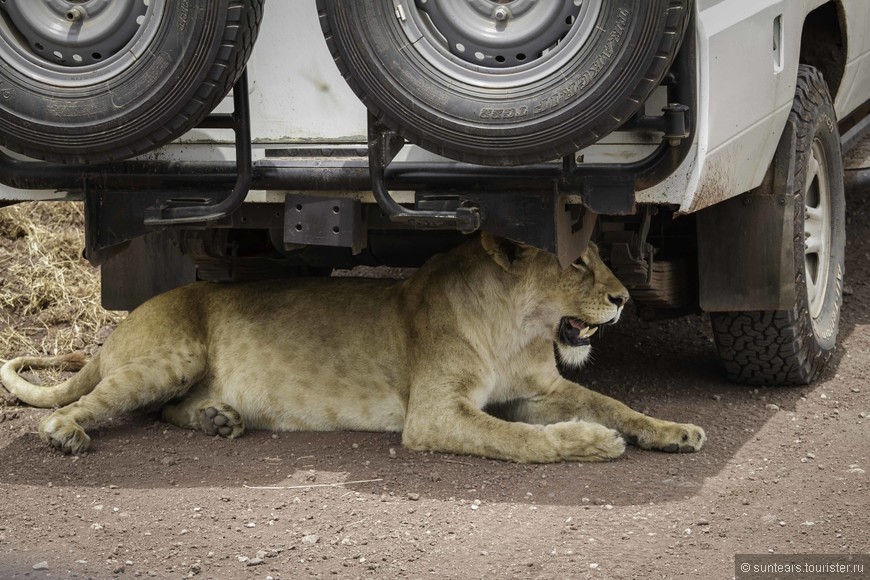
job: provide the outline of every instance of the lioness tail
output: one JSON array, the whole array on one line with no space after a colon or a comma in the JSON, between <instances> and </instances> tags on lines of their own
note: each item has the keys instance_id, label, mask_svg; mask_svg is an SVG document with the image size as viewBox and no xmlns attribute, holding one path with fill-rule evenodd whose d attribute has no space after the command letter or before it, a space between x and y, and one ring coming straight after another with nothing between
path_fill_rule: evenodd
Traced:
<instances>
[{"instance_id":1,"label":"lioness tail","mask_svg":"<svg viewBox=\"0 0 870 580\"><path fill-rule=\"evenodd\" d=\"M0 368L0 380L7 390L23 402L29 405L43 408L66 405L91 392L100 380L99 363L99 353L88 364L83 353L74 353L53 357L21 357L10 360ZM18 371L24 368L38 369L38 368L60 367L65 370L82 370L78 374L57 385L45 387L32 384L18 375Z\"/></svg>"}]
</instances>

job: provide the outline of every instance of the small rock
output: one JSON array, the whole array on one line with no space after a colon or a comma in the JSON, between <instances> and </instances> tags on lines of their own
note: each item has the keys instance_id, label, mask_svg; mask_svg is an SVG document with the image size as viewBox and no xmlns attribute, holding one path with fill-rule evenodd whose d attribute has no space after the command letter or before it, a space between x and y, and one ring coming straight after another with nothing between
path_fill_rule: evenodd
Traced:
<instances>
[{"instance_id":1,"label":"small rock","mask_svg":"<svg viewBox=\"0 0 870 580\"><path fill-rule=\"evenodd\" d=\"M254 522L249 522L245 524L245 527L249 528L253 528L257 526L256 525Z\"/></svg>"},{"instance_id":2,"label":"small rock","mask_svg":"<svg viewBox=\"0 0 870 580\"><path fill-rule=\"evenodd\" d=\"M766 409L774 411L778 411L780 409L778 405L770 403L769 403L765 405L765 407Z\"/></svg>"},{"instance_id":3,"label":"small rock","mask_svg":"<svg viewBox=\"0 0 870 580\"><path fill-rule=\"evenodd\" d=\"M859 393L861 392L860 388L852 388L850 389L852 393Z\"/></svg>"},{"instance_id":4,"label":"small rock","mask_svg":"<svg viewBox=\"0 0 870 580\"><path fill-rule=\"evenodd\" d=\"M815 459L816 457L816 455L815 454L811 452L807 452L805 456L809 459Z\"/></svg>"},{"instance_id":5,"label":"small rock","mask_svg":"<svg viewBox=\"0 0 870 580\"><path fill-rule=\"evenodd\" d=\"M590 569L597 569L599 568L599 564L597 563L590 563L589 566Z\"/></svg>"},{"instance_id":6,"label":"small rock","mask_svg":"<svg viewBox=\"0 0 870 580\"><path fill-rule=\"evenodd\" d=\"M246 561L246 565L249 566L254 566L259 565L264 563L264 560L261 558L254 557L256 558L251 558Z\"/></svg>"},{"instance_id":7,"label":"small rock","mask_svg":"<svg viewBox=\"0 0 870 580\"><path fill-rule=\"evenodd\" d=\"M307 535L303 536L302 541L303 543L310 544L315 544L319 542L320 538L318 535L312 534Z\"/></svg>"},{"instance_id":8,"label":"small rock","mask_svg":"<svg viewBox=\"0 0 870 580\"><path fill-rule=\"evenodd\" d=\"M696 525L702 526L706 526L710 524L709 520L703 518L696 521Z\"/></svg>"},{"instance_id":9,"label":"small rock","mask_svg":"<svg viewBox=\"0 0 870 580\"><path fill-rule=\"evenodd\" d=\"M47 561L42 561L32 566L32 569L37 570L47 570L49 567Z\"/></svg>"},{"instance_id":10,"label":"small rock","mask_svg":"<svg viewBox=\"0 0 870 580\"><path fill-rule=\"evenodd\" d=\"M396 457L397 455L397 453L395 449L393 448L389 448L389 453L390 457Z\"/></svg>"},{"instance_id":11,"label":"small rock","mask_svg":"<svg viewBox=\"0 0 870 580\"><path fill-rule=\"evenodd\" d=\"M869 415L868 414L864 412L861 412L858 414L859 418L860 418L864 419L865 418Z\"/></svg>"},{"instance_id":12,"label":"small rock","mask_svg":"<svg viewBox=\"0 0 870 580\"><path fill-rule=\"evenodd\" d=\"M843 295L846 296L851 296L854 294L854 290L851 286L847 285L846 284L843 288Z\"/></svg>"},{"instance_id":13,"label":"small rock","mask_svg":"<svg viewBox=\"0 0 870 580\"><path fill-rule=\"evenodd\" d=\"M710 397L715 401L720 401L721 399L721 395L715 394Z\"/></svg>"},{"instance_id":14,"label":"small rock","mask_svg":"<svg viewBox=\"0 0 870 580\"><path fill-rule=\"evenodd\" d=\"M412 493L408 493L408 499L412 501L418 501L420 497L420 494L411 492Z\"/></svg>"}]
</instances>

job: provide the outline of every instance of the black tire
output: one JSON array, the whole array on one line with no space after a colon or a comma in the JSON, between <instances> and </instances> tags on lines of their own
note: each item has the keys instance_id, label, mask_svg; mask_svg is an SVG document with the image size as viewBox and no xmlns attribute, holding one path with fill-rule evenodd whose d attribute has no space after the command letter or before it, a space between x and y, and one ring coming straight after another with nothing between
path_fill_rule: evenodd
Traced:
<instances>
[{"instance_id":1,"label":"black tire","mask_svg":"<svg viewBox=\"0 0 870 580\"><path fill-rule=\"evenodd\" d=\"M554 159L585 147L618 128L637 111L666 74L680 46L690 15L690 0L588 0L581 2L531 2L522 17L534 20L516 27L519 32L493 41L486 48L478 45L489 22L485 14L464 14L468 10L506 10L503 2L392 0L317 0L321 24L331 53L350 86L381 122L423 148L457 160L486 165L518 165ZM508 22L499 34L506 33L513 24Z\"/></svg>"},{"instance_id":2,"label":"black tire","mask_svg":"<svg viewBox=\"0 0 870 580\"><path fill-rule=\"evenodd\" d=\"M820 72L812 67L800 65L795 98L790 118L796 129L794 216L795 304L790 310L780 311L711 313L714 335L720 357L730 379L736 382L761 385L808 384L816 378L830 359L835 348L842 300L843 277L845 272L845 197L841 148L835 113L828 88ZM818 246L820 241L829 244L829 252L807 250ZM829 216L818 225L819 207Z\"/></svg>"},{"instance_id":3,"label":"black tire","mask_svg":"<svg viewBox=\"0 0 870 580\"><path fill-rule=\"evenodd\" d=\"M171 140L198 124L229 91L243 69L256 39L265 0L127 0L122 2L77 4L84 12L65 15L59 11L65 3L31 3L27 0L4 0L0 6L0 145L30 157L57 162L85 164L109 162L144 153ZM49 26L75 26L66 21L78 16L82 27L91 26L105 33L83 39L49 37Z\"/></svg>"}]
</instances>

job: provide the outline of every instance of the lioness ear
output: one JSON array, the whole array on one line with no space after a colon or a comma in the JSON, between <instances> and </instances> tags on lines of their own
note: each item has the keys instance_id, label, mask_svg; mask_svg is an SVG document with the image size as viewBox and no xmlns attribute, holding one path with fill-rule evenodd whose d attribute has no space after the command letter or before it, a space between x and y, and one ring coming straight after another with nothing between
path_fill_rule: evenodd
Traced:
<instances>
[{"instance_id":1,"label":"lioness ear","mask_svg":"<svg viewBox=\"0 0 870 580\"><path fill-rule=\"evenodd\" d=\"M523 251L523 247L507 239L483 232L480 239L482 245L485 250L500 267L507 271L511 270L513 265L522 255Z\"/></svg>"},{"instance_id":2,"label":"lioness ear","mask_svg":"<svg viewBox=\"0 0 870 580\"><path fill-rule=\"evenodd\" d=\"M581 265L584 266L589 267L592 255L597 254L597 247L591 242L589 242L586 247L577 259L574 261L572 265L579 268Z\"/></svg>"}]
</instances>

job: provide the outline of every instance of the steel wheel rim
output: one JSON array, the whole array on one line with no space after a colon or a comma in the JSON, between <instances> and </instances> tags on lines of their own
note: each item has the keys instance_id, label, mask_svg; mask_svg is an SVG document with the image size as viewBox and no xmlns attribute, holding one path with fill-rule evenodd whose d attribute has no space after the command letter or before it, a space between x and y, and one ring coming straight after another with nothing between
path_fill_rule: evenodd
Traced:
<instances>
[{"instance_id":1,"label":"steel wheel rim","mask_svg":"<svg viewBox=\"0 0 870 580\"><path fill-rule=\"evenodd\" d=\"M830 269L831 251L831 209L830 178L827 161L827 156L820 140L815 138L812 147L807 172L806 184L804 190L804 231L805 275L810 315L814 321L821 316L824 306Z\"/></svg>"},{"instance_id":2,"label":"steel wheel rim","mask_svg":"<svg viewBox=\"0 0 870 580\"><path fill-rule=\"evenodd\" d=\"M165 10L166 0L55 0L0 0L0 58L23 78L58 87L71 88L85 87L105 82L116 77L148 54L148 50L158 33Z\"/></svg>"},{"instance_id":3,"label":"steel wheel rim","mask_svg":"<svg viewBox=\"0 0 870 580\"><path fill-rule=\"evenodd\" d=\"M555 2L541 2L537 0L437 0L403 0L396 4L396 18L415 51L449 81L459 81L471 87L501 89L519 87L555 75L581 51L595 30L595 25L603 0L570 0Z\"/></svg>"}]
</instances>

